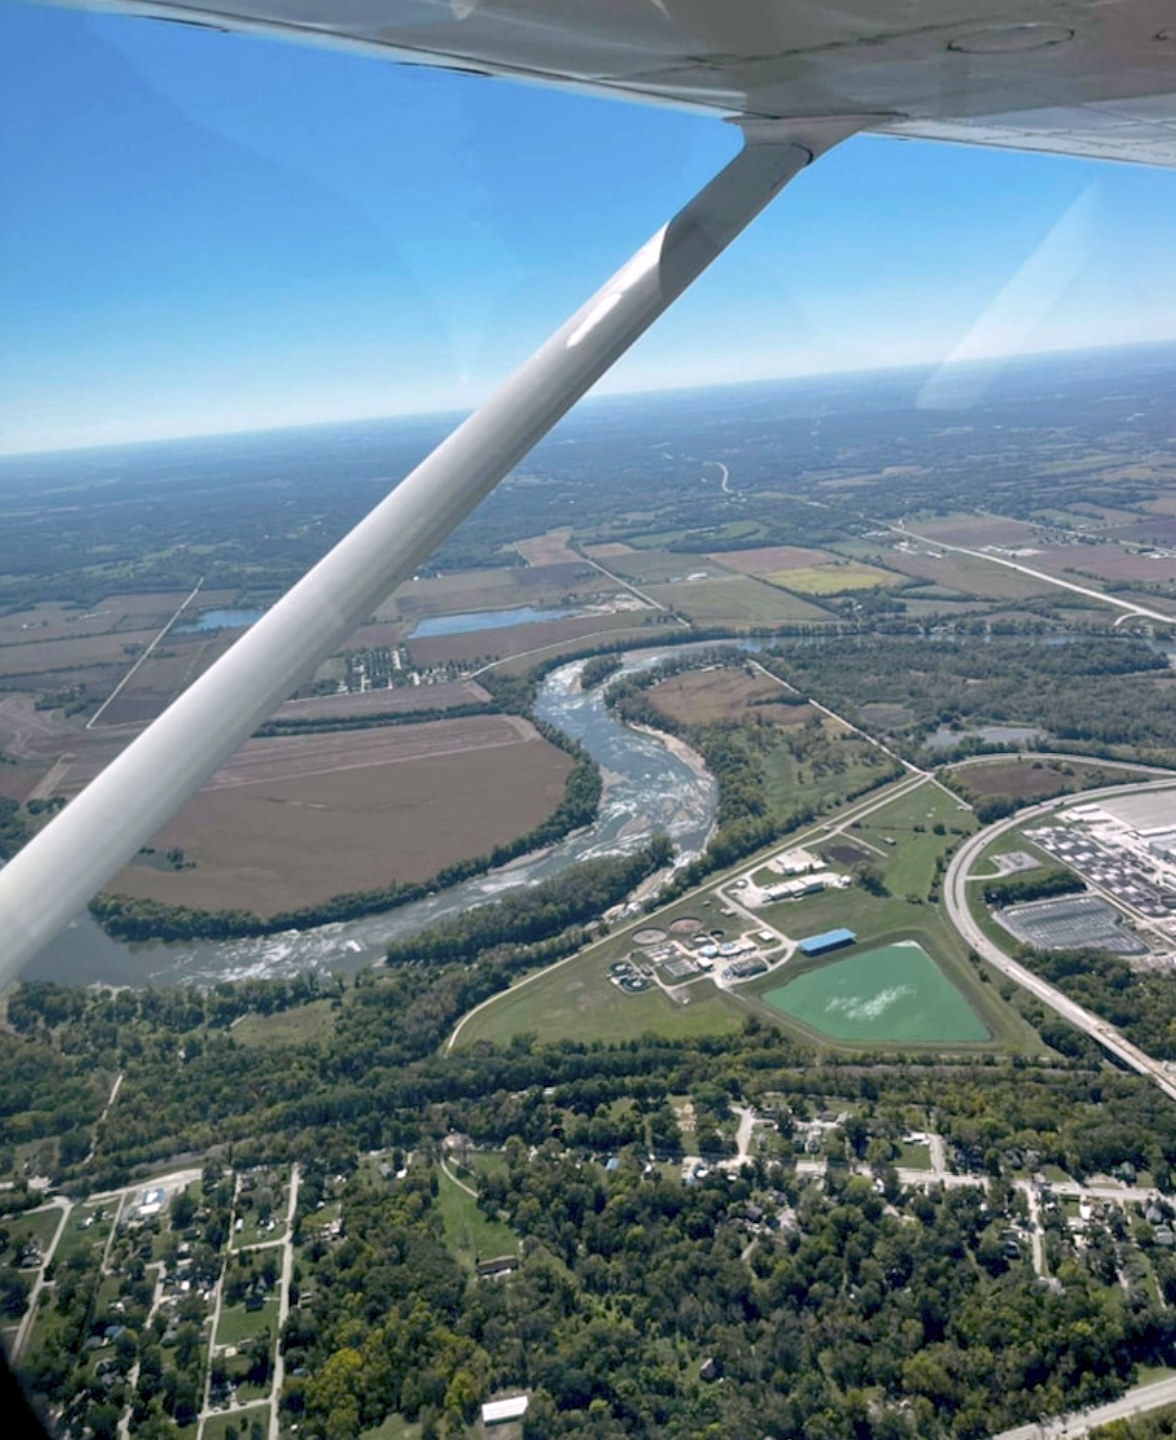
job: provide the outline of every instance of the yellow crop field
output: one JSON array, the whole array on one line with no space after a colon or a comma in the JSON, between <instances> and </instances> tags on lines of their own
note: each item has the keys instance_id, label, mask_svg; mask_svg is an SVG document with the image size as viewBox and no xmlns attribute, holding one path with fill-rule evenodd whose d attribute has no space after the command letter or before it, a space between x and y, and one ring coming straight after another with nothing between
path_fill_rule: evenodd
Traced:
<instances>
[{"instance_id":1,"label":"yellow crop field","mask_svg":"<svg viewBox=\"0 0 1176 1440\"><path fill-rule=\"evenodd\" d=\"M897 583L899 578L889 572L867 565L854 562L809 566L775 572L765 577L769 583L797 592L818 595L828 595L848 590L878 588Z\"/></svg>"}]
</instances>

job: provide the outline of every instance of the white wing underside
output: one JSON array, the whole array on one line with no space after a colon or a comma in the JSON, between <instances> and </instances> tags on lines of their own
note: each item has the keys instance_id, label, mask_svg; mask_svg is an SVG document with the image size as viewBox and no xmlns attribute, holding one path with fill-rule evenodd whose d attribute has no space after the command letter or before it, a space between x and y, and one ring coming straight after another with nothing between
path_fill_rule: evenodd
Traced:
<instances>
[{"instance_id":1,"label":"white wing underside","mask_svg":"<svg viewBox=\"0 0 1176 1440\"><path fill-rule=\"evenodd\" d=\"M502 76L737 117L876 115L878 133L1160 165L1176 165L1176 10L1170 0L733 0L224 0L215 7L154 0L98 0L98 6L162 19L366 50L400 62Z\"/></svg>"}]
</instances>

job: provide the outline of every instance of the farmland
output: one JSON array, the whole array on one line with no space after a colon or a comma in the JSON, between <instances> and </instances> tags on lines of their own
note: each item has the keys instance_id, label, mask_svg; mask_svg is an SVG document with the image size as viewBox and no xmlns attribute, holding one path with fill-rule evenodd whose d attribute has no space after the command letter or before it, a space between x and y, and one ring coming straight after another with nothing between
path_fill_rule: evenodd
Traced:
<instances>
[{"instance_id":1,"label":"farmland","mask_svg":"<svg viewBox=\"0 0 1176 1440\"><path fill-rule=\"evenodd\" d=\"M286 737L249 742L152 841L155 853L122 870L110 888L117 893L205 909L246 908L264 915L321 901L340 893L425 879L453 861L483 854L533 827L557 808L572 761L517 717L482 716L339 734ZM191 868L173 869L161 857L177 849Z\"/></svg>"},{"instance_id":2,"label":"farmland","mask_svg":"<svg viewBox=\"0 0 1176 1440\"><path fill-rule=\"evenodd\" d=\"M1039 800L1069 791L1078 790L1089 784L1124 783L1147 776L1110 762L1020 757L994 757L955 767L950 773L952 779L974 796L980 798L1008 797L1019 800Z\"/></svg>"},{"instance_id":3,"label":"farmland","mask_svg":"<svg viewBox=\"0 0 1176 1440\"><path fill-rule=\"evenodd\" d=\"M816 713L808 704L786 703L793 698L776 680L759 672L748 673L742 668L723 667L682 673L658 683L650 697L658 709L684 724L710 724L717 721L744 718L748 707L754 707L754 716L785 725L802 723Z\"/></svg>"},{"instance_id":4,"label":"farmland","mask_svg":"<svg viewBox=\"0 0 1176 1440\"><path fill-rule=\"evenodd\" d=\"M905 542L901 545L888 546L877 554L886 565L911 577L926 580L963 595L993 600L1020 600L1039 595L1055 593L1051 583L972 555L934 551Z\"/></svg>"},{"instance_id":5,"label":"farmland","mask_svg":"<svg viewBox=\"0 0 1176 1440\"><path fill-rule=\"evenodd\" d=\"M736 627L780 625L798 623L824 623L830 620L828 612L761 581L748 577L733 577L648 585L646 590L652 598L669 609L687 616L692 623L702 626L720 624Z\"/></svg>"},{"instance_id":6,"label":"farmland","mask_svg":"<svg viewBox=\"0 0 1176 1440\"><path fill-rule=\"evenodd\" d=\"M902 577L874 566L859 563L828 551L788 546L778 546L714 554L710 558L739 573L765 580L778 587L813 595L830 595L846 591L896 585L902 583Z\"/></svg>"}]
</instances>

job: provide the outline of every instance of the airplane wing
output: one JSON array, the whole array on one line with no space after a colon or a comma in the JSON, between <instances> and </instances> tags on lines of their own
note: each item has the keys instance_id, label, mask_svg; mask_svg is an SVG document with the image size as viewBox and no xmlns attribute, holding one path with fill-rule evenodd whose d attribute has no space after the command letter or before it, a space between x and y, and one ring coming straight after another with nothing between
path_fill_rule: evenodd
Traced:
<instances>
[{"instance_id":1,"label":"airplane wing","mask_svg":"<svg viewBox=\"0 0 1176 1440\"><path fill-rule=\"evenodd\" d=\"M98 0L103 7L162 20L354 48L404 62L581 89L604 95L746 117L877 116L868 129L892 135L1162 165L1176 165L1176 13L1169 0L724 0L223 0L214 7L155 0Z\"/></svg>"}]
</instances>

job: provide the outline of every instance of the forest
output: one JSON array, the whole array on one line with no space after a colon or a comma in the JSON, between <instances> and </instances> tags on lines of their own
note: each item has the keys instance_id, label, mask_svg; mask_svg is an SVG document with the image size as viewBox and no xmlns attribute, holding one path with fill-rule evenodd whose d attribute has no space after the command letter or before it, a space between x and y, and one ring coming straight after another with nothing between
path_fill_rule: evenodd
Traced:
<instances>
[{"instance_id":1,"label":"forest","mask_svg":"<svg viewBox=\"0 0 1176 1440\"><path fill-rule=\"evenodd\" d=\"M1121 957L1095 950L1039 950L1019 945L1014 951L1025 964L1063 992L1110 1023L1146 1052L1162 1060L1176 1060L1176 976L1168 969L1134 966Z\"/></svg>"},{"instance_id":2,"label":"forest","mask_svg":"<svg viewBox=\"0 0 1176 1440\"><path fill-rule=\"evenodd\" d=\"M902 706L910 720L890 725L894 741L908 758L918 757L924 738L941 725L965 731L970 724L1013 724L1039 727L1051 737L1043 747L1169 762L1176 757L1176 717L1166 689L1152 683L1169 669L1165 653L1143 641L1123 636L1088 635L1081 642L961 631L935 639L875 634L777 642L760 662L800 689L870 728L863 706ZM958 754L998 749L961 733ZM936 759L952 758L956 751L940 751Z\"/></svg>"}]
</instances>

